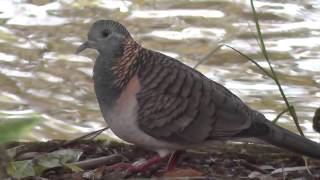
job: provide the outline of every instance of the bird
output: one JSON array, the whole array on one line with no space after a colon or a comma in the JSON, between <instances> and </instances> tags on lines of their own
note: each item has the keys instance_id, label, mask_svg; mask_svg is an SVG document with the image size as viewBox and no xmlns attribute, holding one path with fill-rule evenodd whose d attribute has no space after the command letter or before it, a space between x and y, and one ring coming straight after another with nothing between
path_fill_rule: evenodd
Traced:
<instances>
[{"instance_id":1,"label":"bird","mask_svg":"<svg viewBox=\"0 0 320 180\"><path fill-rule=\"evenodd\" d=\"M259 139L276 146L300 154L315 158L320 160L320 144L294 133L271 122L261 113L246 105L243 101L224 86L208 78L200 72L188 66L176 59L143 47L134 40L124 25L114 20L99 20L93 23L87 35L87 40L79 46L76 52L78 54L88 48L96 50L98 54L93 66L93 80L96 97L103 117L110 128L118 137L125 141L152 151L156 151L157 155L138 167L123 163L113 167L125 167L134 171L142 170L154 163L161 161L171 155L171 160L182 151L220 140L243 138L252 138Z\"/></svg>"},{"instance_id":2,"label":"bird","mask_svg":"<svg viewBox=\"0 0 320 180\"><path fill-rule=\"evenodd\" d=\"M316 132L320 133L320 107L318 108L317 108L314 114L313 121L313 128Z\"/></svg>"}]
</instances>

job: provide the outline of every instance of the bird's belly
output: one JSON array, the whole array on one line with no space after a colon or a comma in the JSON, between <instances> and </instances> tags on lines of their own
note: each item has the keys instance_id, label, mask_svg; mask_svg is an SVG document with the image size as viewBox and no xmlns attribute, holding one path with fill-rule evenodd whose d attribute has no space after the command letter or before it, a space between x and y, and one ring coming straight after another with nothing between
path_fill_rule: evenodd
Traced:
<instances>
[{"instance_id":1,"label":"bird's belly","mask_svg":"<svg viewBox=\"0 0 320 180\"><path fill-rule=\"evenodd\" d=\"M119 98L116 102L110 115L108 119L108 124L113 132L120 138L123 140L148 149L154 150L158 152L162 150L163 151L168 150L170 151L184 148L179 145L159 140L149 135L144 132L139 128L137 123L138 115L138 103L136 98L136 94L140 89L140 85L137 77L135 75L130 81L126 88L124 89Z\"/></svg>"}]
</instances>

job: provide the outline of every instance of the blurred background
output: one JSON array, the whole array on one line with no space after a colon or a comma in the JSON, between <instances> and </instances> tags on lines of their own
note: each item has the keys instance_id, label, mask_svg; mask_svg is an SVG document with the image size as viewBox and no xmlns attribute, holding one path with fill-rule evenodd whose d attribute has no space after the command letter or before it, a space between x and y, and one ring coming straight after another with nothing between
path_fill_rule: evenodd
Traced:
<instances>
[{"instance_id":1,"label":"blurred background","mask_svg":"<svg viewBox=\"0 0 320 180\"><path fill-rule=\"evenodd\" d=\"M93 91L92 74L93 60L97 53L93 51L87 51L80 55L74 55L76 49L84 40L91 24L99 19L114 19L124 24L138 42L147 48L159 51L180 60L192 67L222 42L224 42L255 59L264 67L267 67L254 36L255 32L249 0L135 0L131 1L107 0L1 0L0 15L0 121L22 118L37 117L42 120L24 140L70 139L105 126ZM312 130L311 119L316 108L320 106L320 0L269 0L255 2L268 52L290 102L295 106L303 130L309 138L319 141L319 135ZM285 107L276 85L256 67L231 49L223 48L197 69L213 80L223 84L252 107L262 112L270 119L275 118ZM284 115L279 121L280 125L295 131L294 123L288 115Z\"/></svg>"}]
</instances>

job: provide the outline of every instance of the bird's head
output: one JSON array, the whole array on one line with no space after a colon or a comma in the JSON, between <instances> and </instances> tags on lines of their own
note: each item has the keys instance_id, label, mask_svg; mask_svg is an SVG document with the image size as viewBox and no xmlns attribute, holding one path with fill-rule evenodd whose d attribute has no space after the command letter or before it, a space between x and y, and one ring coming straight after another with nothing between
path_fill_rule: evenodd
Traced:
<instances>
[{"instance_id":1,"label":"bird's head","mask_svg":"<svg viewBox=\"0 0 320 180\"><path fill-rule=\"evenodd\" d=\"M100 54L105 53L115 52L116 50L120 50L123 41L129 36L130 36L129 33L125 27L121 24L115 21L111 20L99 20L92 25L90 30L88 34L88 40L81 45L80 45L76 52L77 54L88 48L92 48L97 50Z\"/></svg>"}]
</instances>

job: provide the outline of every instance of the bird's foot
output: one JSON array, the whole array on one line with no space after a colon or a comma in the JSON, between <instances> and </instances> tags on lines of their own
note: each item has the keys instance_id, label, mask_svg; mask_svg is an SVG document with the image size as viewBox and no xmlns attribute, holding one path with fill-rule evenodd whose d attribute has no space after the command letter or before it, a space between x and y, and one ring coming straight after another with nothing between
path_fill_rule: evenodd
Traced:
<instances>
[{"instance_id":1,"label":"bird's foot","mask_svg":"<svg viewBox=\"0 0 320 180\"><path fill-rule=\"evenodd\" d=\"M138 164L134 163L133 164L127 163L122 163L124 162L118 163L108 167L109 170L126 170L127 175L128 174L132 174L135 173L144 172L149 169L149 167L161 161L167 157L161 157L157 155L143 162Z\"/></svg>"},{"instance_id":2,"label":"bird's foot","mask_svg":"<svg viewBox=\"0 0 320 180\"><path fill-rule=\"evenodd\" d=\"M184 151L175 151L169 156L169 155L162 157L158 156L160 155L153 156L153 157L142 162L131 163L127 163L121 162L107 167L108 170L114 171L118 170L125 171L126 175L130 175L136 173L143 173L147 171L151 166L156 164L168 158L169 157L169 159L167 165L165 169L160 170L160 172L166 172L175 169L177 162L177 161L180 156Z\"/></svg>"}]
</instances>

